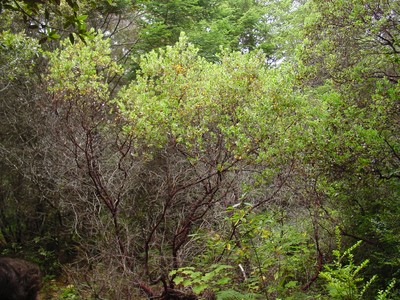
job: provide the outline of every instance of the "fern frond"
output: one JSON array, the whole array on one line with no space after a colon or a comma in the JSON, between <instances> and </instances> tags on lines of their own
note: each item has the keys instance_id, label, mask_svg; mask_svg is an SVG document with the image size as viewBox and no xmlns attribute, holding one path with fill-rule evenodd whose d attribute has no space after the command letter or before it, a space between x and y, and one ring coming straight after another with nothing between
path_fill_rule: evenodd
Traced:
<instances>
[{"instance_id":1,"label":"fern frond","mask_svg":"<svg viewBox=\"0 0 400 300\"><path fill-rule=\"evenodd\" d=\"M234 290L223 290L225 291L220 291L216 293L216 299L219 300L253 300L260 299L261 297L261 295L259 295L251 293L241 293Z\"/></svg>"}]
</instances>

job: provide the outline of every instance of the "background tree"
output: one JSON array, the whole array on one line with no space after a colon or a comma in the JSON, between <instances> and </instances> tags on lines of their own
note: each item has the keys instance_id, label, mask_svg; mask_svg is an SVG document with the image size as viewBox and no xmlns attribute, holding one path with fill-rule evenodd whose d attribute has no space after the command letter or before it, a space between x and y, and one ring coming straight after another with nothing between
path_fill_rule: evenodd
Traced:
<instances>
[{"instance_id":1,"label":"background tree","mask_svg":"<svg viewBox=\"0 0 400 300\"><path fill-rule=\"evenodd\" d=\"M108 299L136 299L141 296L166 298L190 293L192 298L311 298L322 299L347 294L334 283L346 281L357 294L369 298L387 299L397 277L399 164L398 67L398 2L320 1L118 1L45 2L2 1L0 46L1 138L0 242L2 254L31 255L49 274L56 274L61 262L71 284L64 292ZM366 286L357 279L365 277Z\"/></svg>"},{"instance_id":2,"label":"background tree","mask_svg":"<svg viewBox=\"0 0 400 300\"><path fill-rule=\"evenodd\" d=\"M23 254L32 260L39 261L46 271L59 272L59 261L65 261L69 256L71 237L70 232L64 227L63 218L52 179L48 177L46 170L47 164L45 152L48 147L42 148L41 140L46 134L47 129L43 124L44 119L38 104L38 97L44 91L38 83L40 79L40 58L41 48L36 40L28 37L24 34L14 34L8 31L4 31L0 34L1 44L0 56L1 64L0 79L2 99L1 104L1 138L0 142L1 162L1 211L0 216L2 253L10 255Z\"/></svg>"},{"instance_id":3,"label":"background tree","mask_svg":"<svg viewBox=\"0 0 400 300\"><path fill-rule=\"evenodd\" d=\"M310 98L318 106L319 124L313 124L315 138L308 148L314 153L310 162L323 174L320 187L324 192L328 207L337 207L329 210L329 217L341 226L342 234L354 238L364 240L362 248L363 254L369 253L374 262L370 272L380 274L382 281L392 277L397 277L395 262L388 258L393 257L392 250L396 248L396 238L393 230L393 216L397 215L398 189L398 129L398 53L396 44L398 39L397 22L398 3L392 1L379 3L350 1L343 3L339 1L328 2L310 1L316 12L315 22L305 29L306 39L301 50L302 62L306 67L305 72L301 74ZM386 262L382 264L381 257L385 257Z\"/></svg>"}]
</instances>

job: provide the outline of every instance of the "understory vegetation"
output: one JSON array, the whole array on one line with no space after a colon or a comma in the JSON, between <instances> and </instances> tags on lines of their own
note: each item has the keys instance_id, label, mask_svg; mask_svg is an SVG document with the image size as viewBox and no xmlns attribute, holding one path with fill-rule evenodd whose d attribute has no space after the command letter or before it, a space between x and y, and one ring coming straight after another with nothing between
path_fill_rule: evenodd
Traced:
<instances>
[{"instance_id":1,"label":"understory vegetation","mask_svg":"<svg viewBox=\"0 0 400 300\"><path fill-rule=\"evenodd\" d=\"M41 299L297 299L399 299L400 270L400 1L318 0L170 0L34 1L0 0L0 255L22 257L38 264L45 276Z\"/></svg>"}]
</instances>

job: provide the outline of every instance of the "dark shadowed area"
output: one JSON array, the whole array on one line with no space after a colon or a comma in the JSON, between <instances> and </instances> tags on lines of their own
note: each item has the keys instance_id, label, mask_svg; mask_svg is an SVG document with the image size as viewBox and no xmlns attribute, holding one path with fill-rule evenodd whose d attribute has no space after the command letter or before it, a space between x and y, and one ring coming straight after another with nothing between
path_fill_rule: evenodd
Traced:
<instances>
[{"instance_id":1,"label":"dark shadowed area","mask_svg":"<svg viewBox=\"0 0 400 300\"><path fill-rule=\"evenodd\" d=\"M37 296L41 286L41 274L39 268L35 264L19 259L0 257L0 300L35 300L39 298Z\"/></svg>"}]
</instances>

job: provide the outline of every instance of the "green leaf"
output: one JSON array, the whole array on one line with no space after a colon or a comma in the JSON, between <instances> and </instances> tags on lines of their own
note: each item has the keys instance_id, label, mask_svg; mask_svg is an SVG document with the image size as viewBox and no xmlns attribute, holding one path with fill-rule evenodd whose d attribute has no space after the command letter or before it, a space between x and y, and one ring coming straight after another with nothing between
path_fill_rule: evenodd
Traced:
<instances>
[{"instance_id":1,"label":"green leaf","mask_svg":"<svg viewBox=\"0 0 400 300\"><path fill-rule=\"evenodd\" d=\"M182 283L184 280L184 278L180 276L176 276L173 281L174 281L174 283L178 285Z\"/></svg>"},{"instance_id":2,"label":"green leaf","mask_svg":"<svg viewBox=\"0 0 400 300\"><path fill-rule=\"evenodd\" d=\"M49 38L54 39L59 39L60 37L61 36L57 33L53 32L49 35Z\"/></svg>"},{"instance_id":3,"label":"green leaf","mask_svg":"<svg viewBox=\"0 0 400 300\"><path fill-rule=\"evenodd\" d=\"M193 287L192 288L192 289L195 294L199 294L208 288L208 285L206 284L200 284L202 285L197 285Z\"/></svg>"},{"instance_id":4,"label":"green leaf","mask_svg":"<svg viewBox=\"0 0 400 300\"><path fill-rule=\"evenodd\" d=\"M232 279L228 277L224 277L220 279L215 283L219 286L221 285L225 285L228 284L231 280Z\"/></svg>"},{"instance_id":5,"label":"green leaf","mask_svg":"<svg viewBox=\"0 0 400 300\"><path fill-rule=\"evenodd\" d=\"M285 288L292 288L297 286L297 281L289 281L286 285L285 283Z\"/></svg>"},{"instance_id":6,"label":"green leaf","mask_svg":"<svg viewBox=\"0 0 400 300\"><path fill-rule=\"evenodd\" d=\"M88 15L80 15L76 17L76 20L81 21L85 21L87 19Z\"/></svg>"},{"instance_id":7,"label":"green leaf","mask_svg":"<svg viewBox=\"0 0 400 300\"><path fill-rule=\"evenodd\" d=\"M185 287L193 285L192 284L192 280L190 279L184 279L182 282L182 285Z\"/></svg>"}]
</instances>

